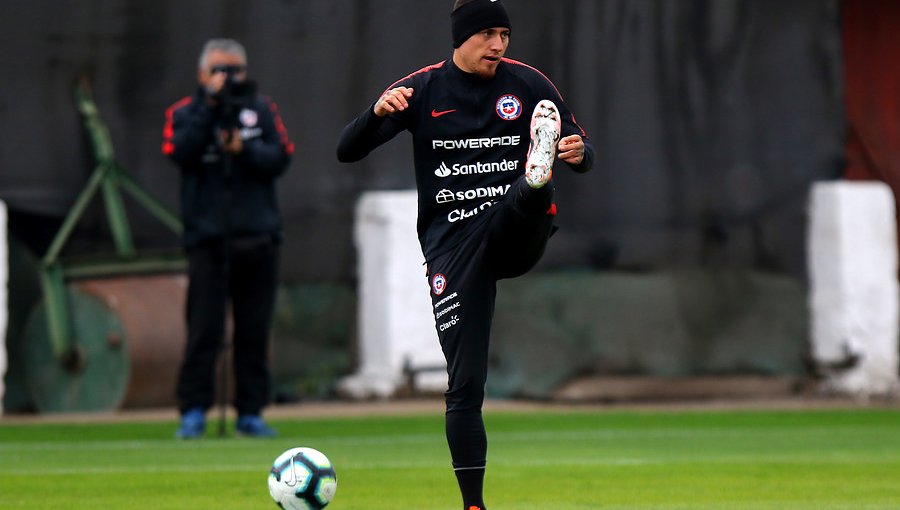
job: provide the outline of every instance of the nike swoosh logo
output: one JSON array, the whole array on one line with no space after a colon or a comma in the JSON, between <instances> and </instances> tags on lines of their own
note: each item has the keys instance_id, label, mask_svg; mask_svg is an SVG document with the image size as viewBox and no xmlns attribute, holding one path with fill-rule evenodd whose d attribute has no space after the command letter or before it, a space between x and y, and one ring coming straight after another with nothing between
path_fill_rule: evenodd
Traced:
<instances>
[{"instance_id":1,"label":"nike swoosh logo","mask_svg":"<svg viewBox=\"0 0 900 510\"><path fill-rule=\"evenodd\" d=\"M457 111L456 109L445 110L443 111L438 111L433 109L431 113L432 117L435 118L451 113Z\"/></svg>"}]
</instances>

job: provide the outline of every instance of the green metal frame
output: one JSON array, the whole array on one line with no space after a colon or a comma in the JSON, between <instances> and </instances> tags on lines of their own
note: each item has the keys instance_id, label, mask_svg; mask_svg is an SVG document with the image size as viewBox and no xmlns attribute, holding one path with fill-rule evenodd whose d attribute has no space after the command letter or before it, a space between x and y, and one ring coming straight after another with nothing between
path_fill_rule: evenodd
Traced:
<instances>
[{"instance_id":1,"label":"green metal frame","mask_svg":"<svg viewBox=\"0 0 900 510\"><path fill-rule=\"evenodd\" d=\"M122 195L123 189L152 215L179 236L182 231L182 224L178 217L139 186L116 161L109 130L101 118L86 79L81 79L75 90L76 107L83 117L98 164L55 235L40 265L40 278L47 309L48 330L51 337L54 356L58 359L70 359L77 351L70 308L66 296L66 282L78 279L143 274L181 272L187 267L182 253L170 254L139 255L135 247ZM115 257L111 259L88 261L63 265L59 255L97 192L101 193L115 249Z\"/></svg>"}]
</instances>

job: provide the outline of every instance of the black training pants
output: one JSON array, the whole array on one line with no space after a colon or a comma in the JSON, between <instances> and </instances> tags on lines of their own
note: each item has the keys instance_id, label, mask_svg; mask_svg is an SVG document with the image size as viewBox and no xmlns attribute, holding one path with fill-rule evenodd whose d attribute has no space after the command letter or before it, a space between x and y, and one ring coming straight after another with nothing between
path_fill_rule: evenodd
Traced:
<instances>
[{"instance_id":1,"label":"black training pants","mask_svg":"<svg viewBox=\"0 0 900 510\"><path fill-rule=\"evenodd\" d=\"M437 332L447 363L449 387L445 395L446 407L446 433L454 468L460 469L484 467L486 462L487 440L481 413L487 375L489 339L494 310L497 280L523 275L532 268L542 256L551 231L555 211L551 211L553 194L552 183L536 190L529 187L522 177L511 187L504 200L479 212L488 216L467 239L449 251L428 261L428 273Z\"/></svg>"},{"instance_id":2,"label":"black training pants","mask_svg":"<svg viewBox=\"0 0 900 510\"><path fill-rule=\"evenodd\" d=\"M228 274L226 280L225 253L222 241L205 244L188 250L188 268L189 284L186 312L188 335L176 391L181 411L194 407L210 408L214 402L216 361L225 337L227 304L231 302L233 321L233 365L235 385L235 408L239 414L257 414L270 402L271 378L268 360L269 337L276 295L278 268L278 245L267 236L263 238L239 239L232 242L228 257Z\"/></svg>"}]
</instances>

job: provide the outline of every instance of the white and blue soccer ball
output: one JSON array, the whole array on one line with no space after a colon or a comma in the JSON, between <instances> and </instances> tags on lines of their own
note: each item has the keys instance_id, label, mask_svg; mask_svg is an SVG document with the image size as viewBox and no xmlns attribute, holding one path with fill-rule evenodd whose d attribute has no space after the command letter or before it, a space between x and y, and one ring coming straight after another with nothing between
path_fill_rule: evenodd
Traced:
<instances>
[{"instance_id":1,"label":"white and blue soccer ball","mask_svg":"<svg viewBox=\"0 0 900 510\"><path fill-rule=\"evenodd\" d=\"M286 451L275 459L268 478L268 485L271 497L279 507L286 510L317 510L326 507L334 497L337 484L336 474L333 465L325 455L314 449L306 447L296 447Z\"/></svg>"}]
</instances>

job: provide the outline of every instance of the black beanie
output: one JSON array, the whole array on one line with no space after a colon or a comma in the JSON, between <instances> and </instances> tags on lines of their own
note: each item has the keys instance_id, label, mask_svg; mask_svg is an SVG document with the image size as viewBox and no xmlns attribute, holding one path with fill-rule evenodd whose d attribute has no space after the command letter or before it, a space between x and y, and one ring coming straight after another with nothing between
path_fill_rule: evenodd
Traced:
<instances>
[{"instance_id":1,"label":"black beanie","mask_svg":"<svg viewBox=\"0 0 900 510\"><path fill-rule=\"evenodd\" d=\"M472 35L484 29L498 27L511 28L510 21L505 8L499 0L457 0L451 13L453 47L458 48Z\"/></svg>"}]
</instances>

